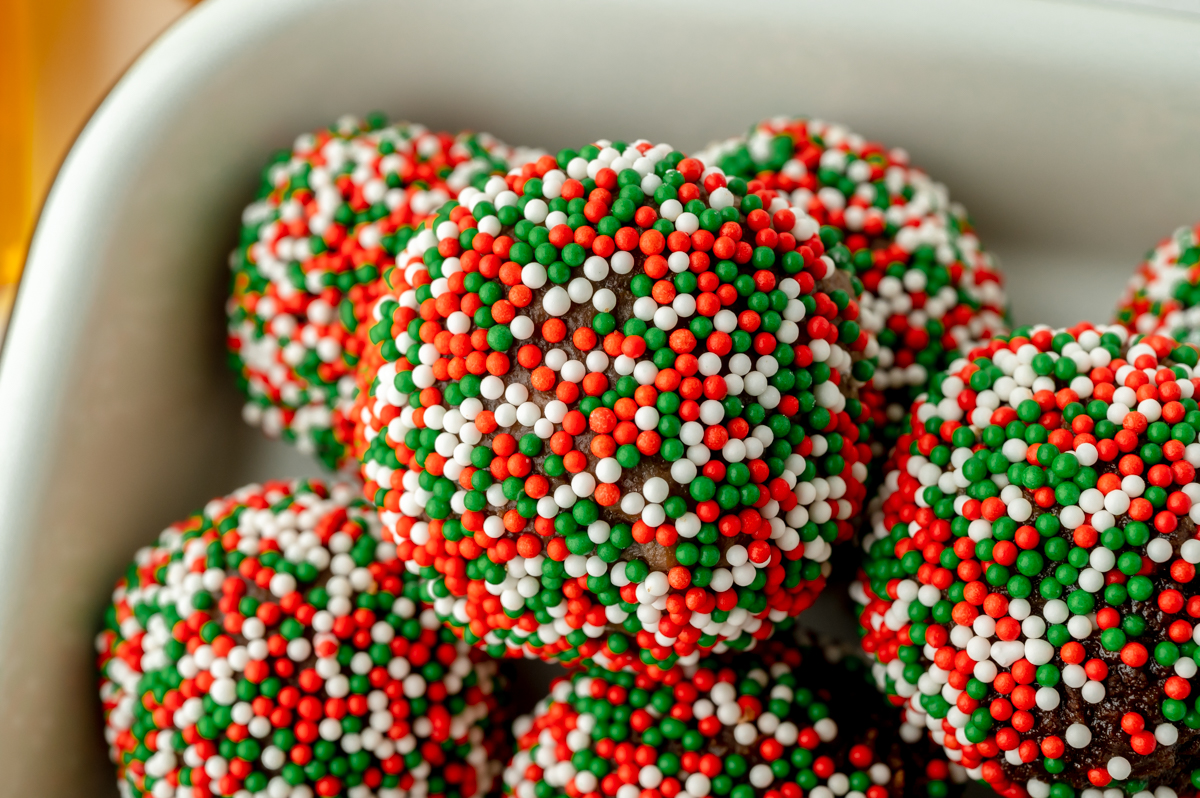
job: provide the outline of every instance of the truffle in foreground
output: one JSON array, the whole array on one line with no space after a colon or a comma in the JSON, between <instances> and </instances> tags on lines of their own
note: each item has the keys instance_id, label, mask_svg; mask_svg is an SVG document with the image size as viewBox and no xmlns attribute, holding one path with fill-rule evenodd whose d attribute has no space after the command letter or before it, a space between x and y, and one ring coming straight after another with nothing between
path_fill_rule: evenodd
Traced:
<instances>
[{"instance_id":1,"label":"truffle in foreground","mask_svg":"<svg viewBox=\"0 0 1200 798\"><path fill-rule=\"evenodd\" d=\"M1124 328L1083 325L1069 330L1026 328L977 349L934 380L928 395L913 404L910 432L902 436L886 469L881 505L865 544L868 556L856 597L863 605L864 647L875 656L877 683L915 714L924 712L931 735L953 759L1006 795L1065 798L1081 790L1117 789L1144 797L1192 793L1200 772L1200 714L1194 706L1200 595L1196 578L1200 503L1196 349L1158 335L1129 340Z\"/></svg>"},{"instance_id":2,"label":"truffle in foreground","mask_svg":"<svg viewBox=\"0 0 1200 798\"><path fill-rule=\"evenodd\" d=\"M351 485L273 482L244 488L165 530L156 544L142 549L116 587L105 630L97 637L106 736L123 795L180 798L253 795L280 798L345 795L354 798L416 796L474 798L489 792L507 754L496 664L456 639L416 599L416 585L394 556L394 544L382 541L376 514Z\"/></svg>"},{"instance_id":3,"label":"truffle in foreground","mask_svg":"<svg viewBox=\"0 0 1200 798\"><path fill-rule=\"evenodd\" d=\"M890 706L867 685L865 662L834 649L829 660L819 648L794 648L782 641L771 641L753 653L705 658L693 666L673 668L663 682L595 669L558 680L533 714L515 723L518 750L504 777L506 794L520 798L718 798L834 798L942 798L959 792L955 783L965 780L961 770L951 766L919 729L902 722L902 711Z\"/></svg>"}]
</instances>

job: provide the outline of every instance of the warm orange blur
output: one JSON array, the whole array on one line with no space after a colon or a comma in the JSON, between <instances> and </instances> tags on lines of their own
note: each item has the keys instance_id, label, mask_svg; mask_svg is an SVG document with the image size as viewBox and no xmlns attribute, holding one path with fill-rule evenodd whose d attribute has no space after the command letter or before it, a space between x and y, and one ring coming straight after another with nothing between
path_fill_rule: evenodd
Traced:
<instances>
[{"instance_id":1,"label":"warm orange blur","mask_svg":"<svg viewBox=\"0 0 1200 798\"><path fill-rule=\"evenodd\" d=\"M186 0L0 0L0 338L12 303L35 217L62 158L98 103L140 51L192 4Z\"/></svg>"}]
</instances>

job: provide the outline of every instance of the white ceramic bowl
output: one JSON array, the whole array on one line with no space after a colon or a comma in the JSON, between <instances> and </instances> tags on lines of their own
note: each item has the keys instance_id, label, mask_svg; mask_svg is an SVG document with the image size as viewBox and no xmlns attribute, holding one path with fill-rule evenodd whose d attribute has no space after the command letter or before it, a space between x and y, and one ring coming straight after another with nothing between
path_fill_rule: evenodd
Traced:
<instances>
[{"instance_id":1,"label":"white ceramic bowl","mask_svg":"<svg viewBox=\"0 0 1200 798\"><path fill-rule=\"evenodd\" d=\"M51 192L36 233L0 367L0 793L50 797L114 793L94 693L92 640L112 583L135 548L172 520L250 479L317 472L304 458L242 426L232 379L223 367L222 297L240 209L252 195L261 163L296 135L345 113L380 109L439 127L488 129L511 142L554 147L606 137L647 137L690 149L741 131L761 115L804 113L844 121L865 134L905 148L974 212L985 242L1003 258L1018 321L1106 320L1119 288L1140 253L1177 225L1200 219L1200 28L1194 19L1123 8L1012 0L988 3L949 0L826 2L622 2L327 0L206 0L149 49L104 102L71 151Z\"/></svg>"}]
</instances>

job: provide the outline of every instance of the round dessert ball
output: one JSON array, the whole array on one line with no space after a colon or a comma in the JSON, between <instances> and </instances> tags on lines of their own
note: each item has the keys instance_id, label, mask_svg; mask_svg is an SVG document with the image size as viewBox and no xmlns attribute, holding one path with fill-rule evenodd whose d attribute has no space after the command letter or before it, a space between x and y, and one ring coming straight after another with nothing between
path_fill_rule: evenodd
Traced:
<instances>
[{"instance_id":1,"label":"round dessert ball","mask_svg":"<svg viewBox=\"0 0 1200 798\"><path fill-rule=\"evenodd\" d=\"M752 654L711 656L690 667L672 669L663 683L627 672L613 673L594 668L557 680L533 713L516 721L517 752L504 774L505 794L521 798L719 798L835 798L940 798L961 792L962 769L951 765L919 728L903 722L903 711L888 705L866 682L866 664L833 648L828 659L819 648L792 648L776 639Z\"/></svg>"},{"instance_id":2,"label":"round dessert ball","mask_svg":"<svg viewBox=\"0 0 1200 798\"><path fill-rule=\"evenodd\" d=\"M508 754L497 665L454 637L419 600L416 583L395 558L395 544L383 541L376 513L352 485L296 481L247 486L162 531L156 544L141 549L117 586L97 643L106 736L122 795L158 798L309 798L313 796L469 798L490 792Z\"/></svg>"},{"instance_id":3,"label":"round dessert ball","mask_svg":"<svg viewBox=\"0 0 1200 798\"><path fill-rule=\"evenodd\" d=\"M1132 332L1144 334L1161 333L1187 343L1200 344L1200 271L1194 265L1200 261L1200 239L1197 234L1199 226L1181 227L1150 251L1130 279L1118 305L1116 320Z\"/></svg>"},{"instance_id":4,"label":"round dessert ball","mask_svg":"<svg viewBox=\"0 0 1200 798\"><path fill-rule=\"evenodd\" d=\"M258 198L243 211L240 246L231 254L232 281L227 307L229 357L247 401L243 416L271 436L292 441L334 470L345 464L354 423L347 416L356 392L354 369L362 349L353 333L378 293L377 278L407 241L414 226L472 182L508 168L508 160L525 157L485 134L446 134L404 122L389 124L379 115L361 120L346 116L332 128L298 136L291 151L280 152L264 170Z\"/></svg>"},{"instance_id":5,"label":"round dessert ball","mask_svg":"<svg viewBox=\"0 0 1200 798\"><path fill-rule=\"evenodd\" d=\"M911 165L907 152L869 141L841 125L803 118L774 118L757 123L747 135L711 146L697 157L707 164L715 164L803 210L822 225L822 238L829 249L841 253L865 287L861 298L862 322L879 341L879 362L873 381L861 398L871 407L881 454L891 447L900 433L901 422L913 399L928 387L929 378L974 344L1007 330L1007 306L1002 277L989 254L983 250L964 208L950 201L948 190Z\"/></svg>"},{"instance_id":6,"label":"round dessert ball","mask_svg":"<svg viewBox=\"0 0 1200 798\"><path fill-rule=\"evenodd\" d=\"M1195 580L1200 544L1195 538L1200 506L1196 349L1159 335L1130 339L1124 328L1084 325L1069 329L1023 328L980 347L933 379L929 392L912 405L911 430L901 437L885 470L882 499L865 542L864 578L852 592L862 604L863 646L874 656L877 684L919 714L950 758L1007 796L1099 798L1117 793L1161 798L1194 792L1193 779L1200 783L1200 714L1195 705L1200 584Z\"/></svg>"},{"instance_id":7,"label":"round dessert ball","mask_svg":"<svg viewBox=\"0 0 1200 798\"><path fill-rule=\"evenodd\" d=\"M746 648L810 604L825 583L831 545L853 535L852 522L863 507L869 451L856 387L871 376L875 346L858 321L857 282L826 253L815 220L777 196L765 201L745 184L661 144L602 142L540 159L448 204L411 242L385 277L391 289L375 306L369 339L376 344L360 414L365 487L438 615L494 655L534 656L569 664L590 660L610 668L665 668L726 647Z\"/></svg>"}]
</instances>

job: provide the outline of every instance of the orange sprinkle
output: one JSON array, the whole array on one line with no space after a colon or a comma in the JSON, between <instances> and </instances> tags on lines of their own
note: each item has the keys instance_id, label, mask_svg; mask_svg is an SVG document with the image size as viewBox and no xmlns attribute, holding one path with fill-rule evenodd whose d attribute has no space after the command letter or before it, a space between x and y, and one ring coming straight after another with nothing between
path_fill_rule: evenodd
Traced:
<instances>
[{"instance_id":1,"label":"orange sprinkle","mask_svg":"<svg viewBox=\"0 0 1200 798\"><path fill-rule=\"evenodd\" d=\"M602 407L595 409L590 415L589 421L592 431L598 433L607 433L612 432L616 425L616 417L612 410Z\"/></svg>"},{"instance_id":2,"label":"orange sprinkle","mask_svg":"<svg viewBox=\"0 0 1200 798\"><path fill-rule=\"evenodd\" d=\"M436 388L431 387L423 389L420 393L419 399L423 407L431 407L441 403L441 392Z\"/></svg>"},{"instance_id":3,"label":"orange sprinkle","mask_svg":"<svg viewBox=\"0 0 1200 798\"><path fill-rule=\"evenodd\" d=\"M652 286L651 295L658 304L663 305L671 303L676 294L676 290L672 283L666 280L659 280Z\"/></svg>"},{"instance_id":4,"label":"orange sprinkle","mask_svg":"<svg viewBox=\"0 0 1200 798\"><path fill-rule=\"evenodd\" d=\"M644 407L654 405L657 399L658 392L654 387L647 385L642 385L635 390L634 399L638 406Z\"/></svg>"},{"instance_id":5,"label":"orange sprinkle","mask_svg":"<svg viewBox=\"0 0 1200 798\"><path fill-rule=\"evenodd\" d=\"M509 292L508 299L514 306L522 308L528 306L532 300L532 292L530 288L522 284L512 286Z\"/></svg>"},{"instance_id":6,"label":"orange sprinkle","mask_svg":"<svg viewBox=\"0 0 1200 798\"><path fill-rule=\"evenodd\" d=\"M474 421L477 429L483 434L487 434L494 431L497 427L492 411L488 410L482 410L476 417Z\"/></svg>"},{"instance_id":7,"label":"orange sprinkle","mask_svg":"<svg viewBox=\"0 0 1200 798\"><path fill-rule=\"evenodd\" d=\"M605 507L613 506L620 500L620 490L616 485L612 484L602 483L597 486L594 493L595 498L598 504Z\"/></svg>"},{"instance_id":8,"label":"orange sprinkle","mask_svg":"<svg viewBox=\"0 0 1200 798\"><path fill-rule=\"evenodd\" d=\"M697 342L695 336L690 330L684 329L677 329L671 333L669 340L670 348L677 353L687 353L692 351L695 347Z\"/></svg>"},{"instance_id":9,"label":"orange sprinkle","mask_svg":"<svg viewBox=\"0 0 1200 798\"><path fill-rule=\"evenodd\" d=\"M605 435L596 435L592 440L590 448L593 455L598 458L604 458L613 456L617 448L614 440L611 436Z\"/></svg>"},{"instance_id":10,"label":"orange sprinkle","mask_svg":"<svg viewBox=\"0 0 1200 798\"><path fill-rule=\"evenodd\" d=\"M505 375L509 372L510 364L508 357L504 354L499 352L492 352L486 359L486 367L490 374L497 376Z\"/></svg>"},{"instance_id":11,"label":"orange sprinkle","mask_svg":"<svg viewBox=\"0 0 1200 798\"><path fill-rule=\"evenodd\" d=\"M633 443L638 436L639 431L635 424L630 421L621 421L616 427L613 434L615 439L619 445L623 445Z\"/></svg>"},{"instance_id":12,"label":"orange sprinkle","mask_svg":"<svg viewBox=\"0 0 1200 798\"><path fill-rule=\"evenodd\" d=\"M579 327L574 333L572 337L572 341L575 347L581 351L589 351L595 347L597 340L596 334L592 329L585 327Z\"/></svg>"},{"instance_id":13,"label":"orange sprinkle","mask_svg":"<svg viewBox=\"0 0 1200 798\"><path fill-rule=\"evenodd\" d=\"M539 499L546 495L548 491L549 485L547 478L539 474L535 474L527 478L524 484L524 489L527 495L534 499Z\"/></svg>"},{"instance_id":14,"label":"orange sprinkle","mask_svg":"<svg viewBox=\"0 0 1200 798\"><path fill-rule=\"evenodd\" d=\"M619 419L624 420L629 420L633 419L638 407L637 403L632 399L627 397L623 397L614 404L613 410Z\"/></svg>"},{"instance_id":15,"label":"orange sprinkle","mask_svg":"<svg viewBox=\"0 0 1200 798\"><path fill-rule=\"evenodd\" d=\"M582 383L585 394L592 396L598 396L608 389L608 379L603 373L593 372L585 376Z\"/></svg>"},{"instance_id":16,"label":"orange sprinkle","mask_svg":"<svg viewBox=\"0 0 1200 798\"><path fill-rule=\"evenodd\" d=\"M514 305L506 299L501 299L494 303L491 308L492 315L495 322L501 324L506 324L512 321L516 314L516 310Z\"/></svg>"},{"instance_id":17,"label":"orange sprinkle","mask_svg":"<svg viewBox=\"0 0 1200 798\"><path fill-rule=\"evenodd\" d=\"M564 457L564 468L571 473L581 473L586 467L587 463L587 459L585 455L577 450L574 450L567 453Z\"/></svg>"},{"instance_id":18,"label":"orange sprinkle","mask_svg":"<svg viewBox=\"0 0 1200 798\"><path fill-rule=\"evenodd\" d=\"M569 452L573 447L573 438L569 433L560 430L551 436L549 444L552 453L562 456Z\"/></svg>"},{"instance_id":19,"label":"orange sprinkle","mask_svg":"<svg viewBox=\"0 0 1200 798\"><path fill-rule=\"evenodd\" d=\"M508 458L507 467L508 472L513 476L520 477L525 477L530 473L532 466L532 461L530 457L519 452L513 454Z\"/></svg>"},{"instance_id":20,"label":"orange sprinkle","mask_svg":"<svg viewBox=\"0 0 1200 798\"><path fill-rule=\"evenodd\" d=\"M439 314L443 317L447 317L459 309L459 298L453 293L449 291L438 297L436 301L435 306Z\"/></svg>"},{"instance_id":21,"label":"orange sprinkle","mask_svg":"<svg viewBox=\"0 0 1200 798\"><path fill-rule=\"evenodd\" d=\"M554 385L556 380L556 376L553 370L546 366L540 366L533 371L531 375L531 382L534 388L539 391L549 391Z\"/></svg>"},{"instance_id":22,"label":"orange sprinkle","mask_svg":"<svg viewBox=\"0 0 1200 798\"><path fill-rule=\"evenodd\" d=\"M522 531L526 524L526 520L520 515L516 509L511 509L504 514L504 525L506 530L511 533L518 533Z\"/></svg>"},{"instance_id":23,"label":"orange sprinkle","mask_svg":"<svg viewBox=\"0 0 1200 798\"><path fill-rule=\"evenodd\" d=\"M562 341L566 335L566 324L559 319L553 318L547 320L542 327L542 334L545 339L552 343L557 343Z\"/></svg>"},{"instance_id":24,"label":"orange sprinkle","mask_svg":"<svg viewBox=\"0 0 1200 798\"><path fill-rule=\"evenodd\" d=\"M603 350L611 357L615 357L621 353L624 336L621 332L615 331L606 335L603 344Z\"/></svg>"},{"instance_id":25,"label":"orange sprinkle","mask_svg":"<svg viewBox=\"0 0 1200 798\"><path fill-rule=\"evenodd\" d=\"M518 350L517 357L518 363L523 367L527 369L531 369L537 366L541 361L542 355L541 351L537 346L530 344L526 344Z\"/></svg>"},{"instance_id":26,"label":"orange sprinkle","mask_svg":"<svg viewBox=\"0 0 1200 798\"><path fill-rule=\"evenodd\" d=\"M541 552L541 543L535 536L528 534L522 534L517 541L517 551L523 557L528 558L536 556Z\"/></svg>"},{"instance_id":27,"label":"orange sprinkle","mask_svg":"<svg viewBox=\"0 0 1200 798\"><path fill-rule=\"evenodd\" d=\"M427 321L422 323L419 329L419 339L425 343L432 343L437 333L441 331L441 325L433 321Z\"/></svg>"},{"instance_id":28,"label":"orange sprinkle","mask_svg":"<svg viewBox=\"0 0 1200 798\"><path fill-rule=\"evenodd\" d=\"M658 374L655 379L655 386L658 390L666 392L673 391L680 386L681 378L679 374L674 368L667 368L658 372Z\"/></svg>"},{"instance_id":29,"label":"orange sprinkle","mask_svg":"<svg viewBox=\"0 0 1200 798\"><path fill-rule=\"evenodd\" d=\"M502 283L507 286L515 286L521 283L521 277L522 267L518 264L512 261L507 261L500 267L499 278Z\"/></svg>"},{"instance_id":30,"label":"orange sprinkle","mask_svg":"<svg viewBox=\"0 0 1200 798\"><path fill-rule=\"evenodd\" d=\"M673 566L668 573L668 581L671 587L676 590L681 590L686 588L690 585L691 579L691 573L685 566Z\"/></svg>"}]
</instances>

